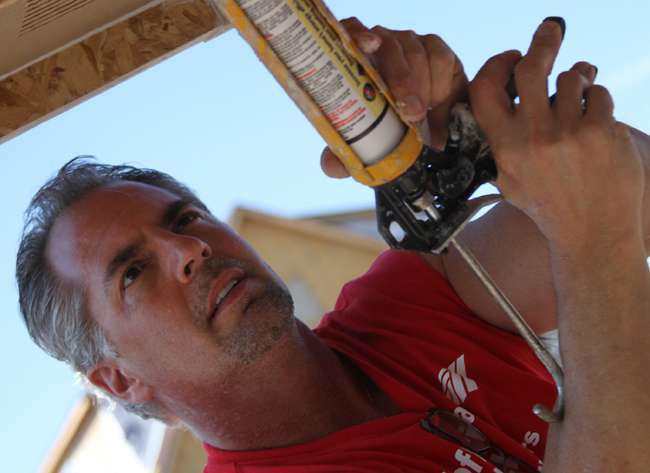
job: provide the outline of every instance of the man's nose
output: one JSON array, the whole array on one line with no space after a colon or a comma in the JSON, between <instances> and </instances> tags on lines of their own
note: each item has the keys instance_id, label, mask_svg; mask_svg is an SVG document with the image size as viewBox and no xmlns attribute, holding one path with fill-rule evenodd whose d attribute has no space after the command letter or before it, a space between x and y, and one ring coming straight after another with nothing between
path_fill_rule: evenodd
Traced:
<instances>
[{"instance_id":1,"label":"man's nose","mask_svg":"<svg viewBox=\"0 0 650 473\"><path fill-rule=\"evenodd\" d=\"M193 278L196 271L203 263L203 259L212 256L211 248L203 241L193 236L181 235L163 230L160 234L156 235L155 240L159 246L161 263L181 282L190 282Z\"/></svg>"}]
</instances>

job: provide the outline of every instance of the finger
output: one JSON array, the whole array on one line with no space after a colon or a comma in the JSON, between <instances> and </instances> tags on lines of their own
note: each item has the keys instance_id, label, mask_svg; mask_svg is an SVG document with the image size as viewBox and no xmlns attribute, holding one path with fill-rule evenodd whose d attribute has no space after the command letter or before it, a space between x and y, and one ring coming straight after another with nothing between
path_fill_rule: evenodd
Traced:
<instances>
[{"instance_id":1,"label":"finger","mask_svg":"<svg viewBox=\"0 0 650 473\"><path fill-rule=\"evenodd\" d=\"M570 71L564 72L558 76L557 83L557 91L553 107L557 117L562 122L567 123L574 122L582 117L584 112L583 100L586 89L593 84L593 79L595 78L594 69L589 63L581 62L573 66Z\"/></svg>"},{"instance_id":2,"label":"finger","mask_svg":"<svg viewBox=\"0 0 650 473\"><path fill-rule=\"evenodd\" d=\"M586 89L584 96L585 96L585 117L600 119L613 120L614 103L607 89L598 85L592 85Z\"/></svg>"},{"instance_id":3,"label":"finger","mask_svg":"<svg viewBox=\"0 0 650 473\"><path fill-rule=\"evenodd\" d=\"M571 69L576 71L583 75L584 77L592 83L595 81L598 71L597 67L585 61L582 61L575 64Z\"/></svg>"},{"instance_id":4,"label":"finger","mask_svg":"<svg viewBox=\"0 0 650 473\"><path fill-rule=\"evenodd\" d=\"M496 137L496 133L502 124L508 122L514 113L510 105L510 100L505 88L516 65L521 60L521 54L517 51L507 51L488 60L484 66L480 69L475 78L469 85L469 97L473 112L479 124L488 136Z\"/></svg>"},{"instance_id":5,"label":"finger","mask_svg":"<svg viewBox=\"0 0 650 473\"><path fill-rule=\"evenodd\" d=\"M350 176L343 164L333 152L328 147L323 150L321 157L321 167L325 175L332 178L342 179Z\"/></svg>"},{"instance_id":6,"label":"finger","mask_svg":"<svg viewBox=\"0 0 650 473\"><path fill-rule=\"evenodd\" d=\"M350 37L364 54L373 54L379 49L382 41L380 37L372 32L355 17L353 17L342 20L341 23L350 36Z\"/></svg>"},{"instance_id":7,"label":"finger","mask_svg":"<svg viewBox=\"0 0 650 473\"><path fill-rule=\"evenodd\" d=\"M427 57L428 76L432 78L429 82L429 101L425 102L429 108L435 107L448 101L450 97L454 83L454 76L457 74L464 74L463 68L461 63L448 45L439 37L435 35L427 35L422 38L422 43L426 51Z\"/></svg>"},{"instance_id":8,"label":"finger","mask_svg":"<svg viewBox=\"0 0 650 473\"><path fill-rule=\"evenodd\" d=\"M452 85L448 100L441 105L435 107L431 107L427 115L429 126L430 146L439 149L444 149L448 137L450 113L453 106L457 103L469 103L468 90L468 80L461 63L458 60L455 68L455 72L452 78Z\"/></svg>"},{"instance_id":9,"label":"finger","mask_svg":"<svg viewBox=\"0 0 650 473\"><path fill-rule=\"evenodd\" d=\"M392 34L400 44L409 73L416 86L418 95L425 111L431 103L431 84L433 76L431 73L429 62L429 53L422 41L420 36L416 35L413 31L399 31ZM423 118L413 117L415 119L420 120Z\"/></svg>"},{"instance_id":10,"label":"finger","mask_svg":"<svg viewBox=\"0 0 650 473\"><path fill-rule=\"evenodd\" d=\"M412 73L399 40L395 37L394 33L377 25L372 31L382 38L382 44L378 51L373 55L377 69L389 88L402 115L409 121L416 122L424 118L426 111L421 98L419 87Z\"/></svg>"},{"instance_id":11,"label":"finger","mask_svg":"<svg viewBox=\"0 0 650 473\"><path fill-rule=\"evenodd\" d=\"M549 110L548 89L547 78L551 71L562 40L562 33L560 25L554 21L545 21L538 28L534 36L527 54L517 65L515 69L515 80L520 100L520 109L534 112L542 110Z\"/></svg>"},{"instance_id":12,"label":"finger","mask_svg":"<svg viewBox=\"0 0 650 473\"><path fill-rule=\"evenodd\" d=\"M427 118L429 126L430 146L441 150L445 147L448 135L448 128L451 109L457 103L468 103L468 82L467 77L459 60L460 68L456 66L457 73L455 73L452 79L452 85L450 94L448 100L441 105L431 108L427 114Z\"/></svg>"}]
</instances>

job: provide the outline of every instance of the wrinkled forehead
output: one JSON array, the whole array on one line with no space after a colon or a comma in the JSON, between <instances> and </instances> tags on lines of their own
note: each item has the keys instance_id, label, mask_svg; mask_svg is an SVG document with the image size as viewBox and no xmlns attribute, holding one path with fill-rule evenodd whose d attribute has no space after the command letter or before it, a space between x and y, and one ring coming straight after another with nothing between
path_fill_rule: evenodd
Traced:
<instances>
[{"instance_id":1,"label":"wrinkled forehead","mask_svg":"<svg viewBox=\"0 0 650 473\"><path fill-rule=\"evenodd\" d=\"M169 203L178 200L177 196L165 190L144 184L132 182L117 181L98 188L90 192L61 216L53 226L46 249L46 257L58 275L72 280L87 279L102 265L114 249L136 234L141 226L156 222L160 217L160 213Z\"/></svg>"}]
</instances>

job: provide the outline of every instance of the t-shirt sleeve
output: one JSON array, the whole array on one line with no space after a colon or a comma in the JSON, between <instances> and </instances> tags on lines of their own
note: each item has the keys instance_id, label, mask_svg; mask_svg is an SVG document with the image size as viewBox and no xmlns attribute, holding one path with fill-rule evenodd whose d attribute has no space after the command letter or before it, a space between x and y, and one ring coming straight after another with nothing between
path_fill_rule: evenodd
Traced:
<instances>
[{"instance_id":1,"label":"t-shirt sleeve","mask_svg":"<svg viewBox=\"0 0 650 473\"><path fill-rule=\"evenodd\" d=\"M374 313L385 312L389 300L409 304L413 309L418 308L423 310L403 311L401 315L417 316L426 318L435 316L435 312L442 311L460 316L476 317L464 303L448 282L433 268L424 261L417 253L404 251L386 250L373 264L365 275L346 284L343 288L336 303L334 312L353 307L357 308L364 307Z\"/></svg>"},{"instance_id":2,"label":"t-shirt sleeve","mask_svg":"<svg viewBox=\"0 0 650 473\"><path fill-rule=\"evenodd\" d=\"M557 392L548 372L522 337L487 324L472 313L445 279L415 253L390 250L381 255L365 275L347 284L343 289L334 310L326 315L315 333L332 348L344 354L369 375L385 393L406 412L425 412L434 406L454 413L459 406L473 414L486 430L500 436L497 431L510 433L502 442L520 447L529 433L545 433L547 425L531 412L536 403L553 406ZM543 441L534 447L540 457L543 452Z\"/></svg>"}]
</instances>

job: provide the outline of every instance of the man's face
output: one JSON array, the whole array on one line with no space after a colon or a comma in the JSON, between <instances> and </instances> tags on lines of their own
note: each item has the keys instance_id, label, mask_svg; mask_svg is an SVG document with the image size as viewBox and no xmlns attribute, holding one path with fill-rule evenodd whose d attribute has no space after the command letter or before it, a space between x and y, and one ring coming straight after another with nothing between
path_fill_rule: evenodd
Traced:
<instances>
[{"instance_id":1,"label":"man's face","mask_svg":"<svg viewBox=\"0 0 650 473\"><path fill-rule=\"evenodd\" d=\"M226 225L167 191L139 183L114 182L89 193L56 222L48 242L47 255L57 275L80 285L85 289L90 314L107 333L110 341L119 353L118 362L166 396L188 395L199 390L213 389L252 365L275 345L293 325L291 300L284 285L252 249Z\"/></svg>"}]
</instances>

